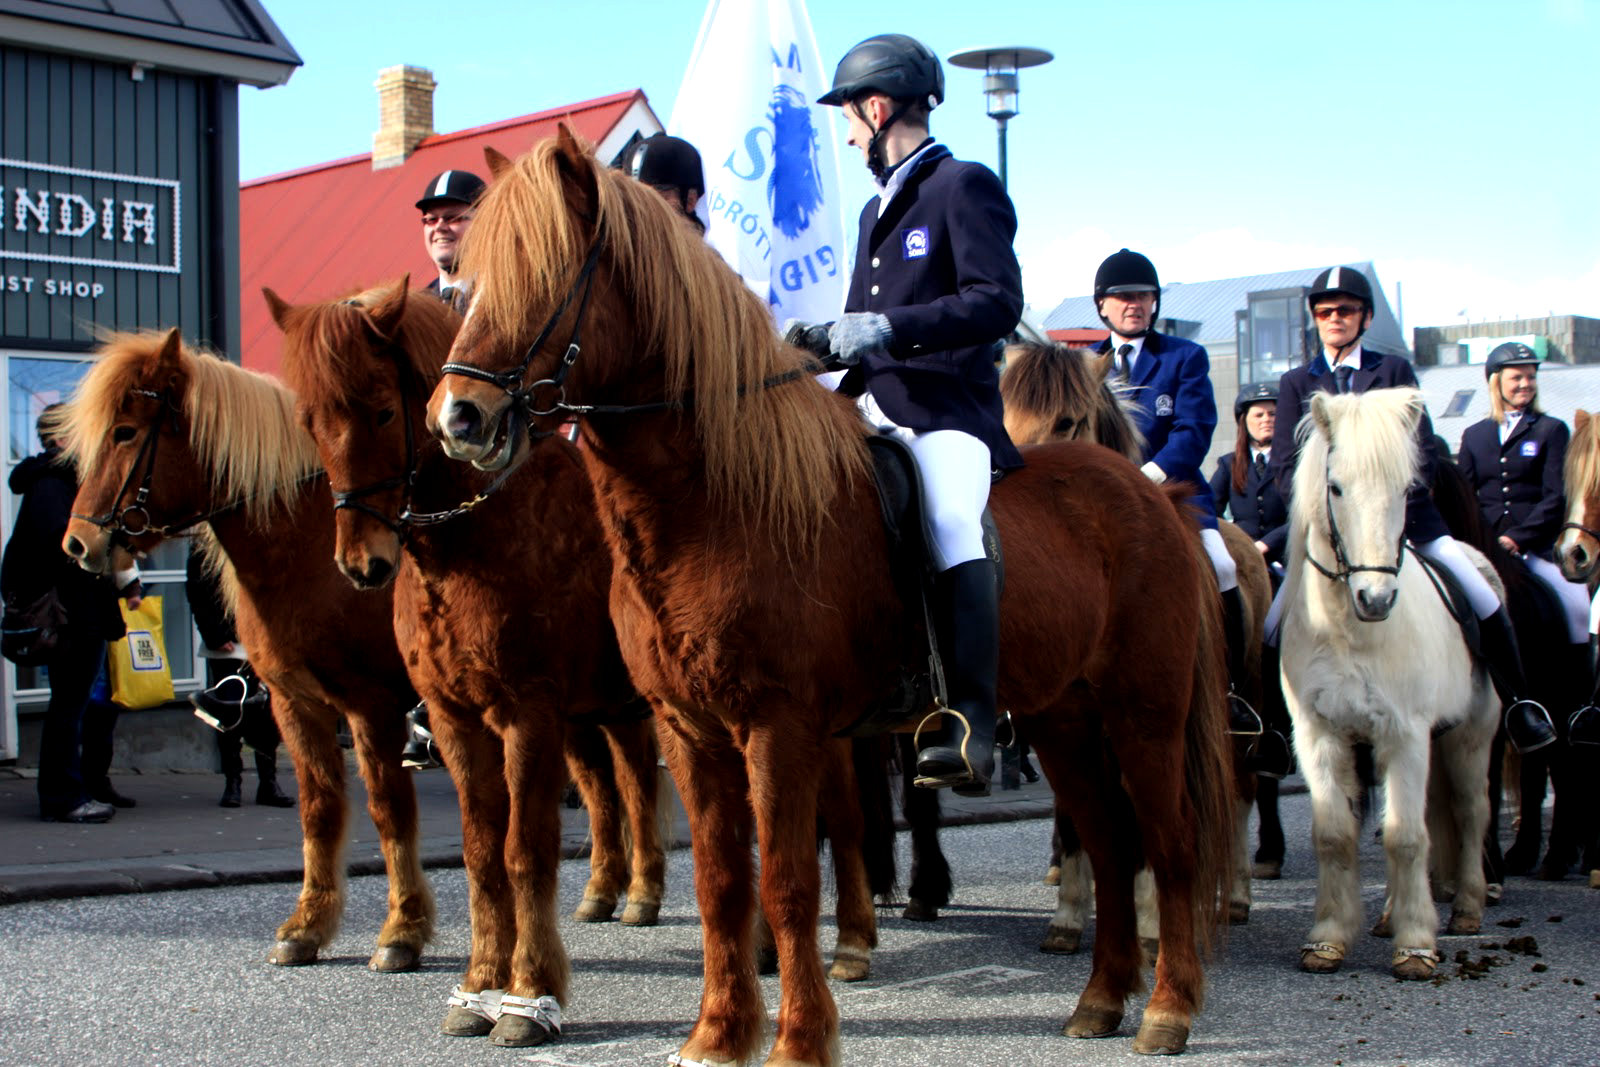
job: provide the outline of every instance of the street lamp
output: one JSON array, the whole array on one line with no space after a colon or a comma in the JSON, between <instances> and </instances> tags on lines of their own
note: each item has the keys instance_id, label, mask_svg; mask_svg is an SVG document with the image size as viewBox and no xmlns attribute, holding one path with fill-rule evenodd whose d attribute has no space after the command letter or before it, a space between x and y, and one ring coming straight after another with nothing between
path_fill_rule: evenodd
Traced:
<instances>
[{"instance_id":1,"label":"street lamp","mask_svg":"<svg viewBox=\"0 0 1600 1067\"><path fill-rule=\"evenodd\" d=\"M985 71L984 92L987 98L987 114L996 121L998 129L999 174L1003 187L1007 185L1007 122L1018 114L1018 71L1023 68L1045 64L1053 59L1053 54L1047 50L1028 47L990 47L971 49L951 55L948 62L954 66Z\"/></svg>"}]
</instances>

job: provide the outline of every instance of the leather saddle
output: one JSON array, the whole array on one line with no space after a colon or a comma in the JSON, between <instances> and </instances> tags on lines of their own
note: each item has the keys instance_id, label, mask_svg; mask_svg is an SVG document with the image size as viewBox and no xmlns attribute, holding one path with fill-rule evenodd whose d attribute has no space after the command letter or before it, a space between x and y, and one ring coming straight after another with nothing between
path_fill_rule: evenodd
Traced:
<instances>
[{"instance_id":1,"label":"leather saddle","mask_svg":"<svg viewBox=\"0 0 1600 1067\"><path fill-rule=\"evenodd\" d=\"M1414 549L1408 542L1407 549L1433 583L1444 605L1461 628L1462 636L1472 656L1482 659L1481 636L1478 618L1472 609L1464 590L1451 572L1435 563Z\"/></svg>"}]
</instances>

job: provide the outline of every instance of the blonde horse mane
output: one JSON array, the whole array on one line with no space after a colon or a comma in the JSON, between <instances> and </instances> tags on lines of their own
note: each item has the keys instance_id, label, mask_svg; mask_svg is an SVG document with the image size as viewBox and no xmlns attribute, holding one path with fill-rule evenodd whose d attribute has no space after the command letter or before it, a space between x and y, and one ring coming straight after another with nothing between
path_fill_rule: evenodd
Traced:
<instances>
[{"instance_id":1,"label":"blonde horse mane","mask_svg":"<svg viewBox=\"0 0 1600 1067\"><path fill-rule=\"evenodd\" d=\"M866 474L865 427L851 408L809 379L766 387L769 380L793 371L809 378L806 355L780 341L768 308L653 189L603 165L563 131L501 170L479 203L475 221L464 244L462 270L476 279L471 316L497 335L528 343L533 325L567 296L596 231L604 239L595 284L613 286L633 308L635 333L626 347L656 355L665 363L665 399L692 412L712 500L735 509L744 520L766 526L779 545L813 546L827 523L828 509L844 479ZM594 186L593 218L582 217L566 198L575 173L579 186Z\"/></svg>"},{"instance_id":2,"label":"blonde horse mane","mask_svg":"<svg viewBox=\"0 0 1600 1067\"><path fill-rule=\"evenodd\" d=\"M295 306L286 312L286 341L306 348L306 358L284 360L284 374L293 393L311 403L323 401L345 408L365 393L373 368L366 358L377 328L370 315L397 295L397 282L376 286L341 299ZM425 393L439 381L441 369L462 319L450 305L429 293L413 291L404 295L404 307L392 340L406 370Z\"/></svg>"},{"instance_id":3,"label":"blonde horse mane","mask_svg":"<svg viewBox=\"0 0 1600 1067\"><path fill-rule=\"evenodd\" d=\"M1568 502L1585 502L1600 491L1600 431L1600 420L1580 409L1577 413L1566 456L1564 479Z\"/></svg>"},{"instance_id":4,"label":"blonde horse mane","mask_svg":"<svg viewBox=\"0 0 1600 1067\"><path fill-rule=\"evenodd\" d=\"M178 401L189 420L191 447L222 499L241 503L253 524L264 525L275 503L288 501L306 477L321 467L313 442L296 420L294 395L278 381L228 362L215 355L179 345L178 366L184 385ZM135 388L162 390L167 384L158 374L170 331L143 331L107 334L97 351L98 358L76 389L61 420L64 449L84 471L100 464L111 429Z\"/></svg>"},{"instance_id":5,"label":"blonde horse mane","mask_svg":"<svg viewBox=\"0 0 1600 1067\"><path fill-rule=\"evenodd\" d=\"M1060 343L1021 342L1007 347L1006 368L1000 380L1006 430L1017 445L1038 444L1056 440L1087 440L1112 449L1136 464L1142 463L1144 440L1129 412L1133 407L1130 389L1114 384L1109 375L1110 357Z\"/></svg>"},{"instance_id":6,"label":"blonde horse mane","mask_svg":"<svg viewBox=\"0 0 1600 1067\"><path fill-rule=\"evenodd\" d=\"M1363 475L1364 484L1374 486L1373 495L1387 500L1403 495L1418 477L1421 458L1415 427L1424 407L1420 390L1408 388L1384 388L1361 394L1313 394L1312 408L1295 429L1302 446L1293 477L1291 520L1293 529L1305 530L1325 521L1324 497L1330 452L1335 445L1346 462ZM1326 426L1316 417L1319 405L1326 417ZM1304 538L1294 537L1290 539L1298 546Z\"/></svg>"}]
</instances>

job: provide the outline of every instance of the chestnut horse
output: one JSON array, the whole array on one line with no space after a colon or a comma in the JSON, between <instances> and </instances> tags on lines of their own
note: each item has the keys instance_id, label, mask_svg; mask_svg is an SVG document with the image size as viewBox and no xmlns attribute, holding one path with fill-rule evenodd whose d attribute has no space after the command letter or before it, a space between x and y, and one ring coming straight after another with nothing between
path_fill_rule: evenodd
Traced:
<instances>
[{"instance_id":1,"label":"chestnut horse","mask_svg":"<svg viewBox=\"0 0 1600 1067\"><path fill-rule=\"evenodd\" d=\"M1564 476L1568 507L1567 520L1555 548L1557 561L1568 580L1586 583L1593 598L1600 584L1600 418L1582 409L1575 412L1573 432L1568 447ZM1583 843L1581 869L1588 871L1590 888L1600 889L1600 839L1591 834ZM1591 613L1591 633L1596 631L1596 619Z\"/></svg>"},{"instance_id":2,"label":"chestnut horse","mask_svg":"<svg viewBox=\"0 0 1600 1067\"><path fill-rule=\"evenodd\" d=\"M1115 450L1136 466L1143 463L1144 440L1128 411L1128 395L1109 381L1110 357L1060 344L1023 343L1010 346L1000 385L1008 434L1018 445L1080 439ZM1236 566L1249 643L1244 660L1246 676L1239 680L1240 694L1252 707L1261 708L1267 685L1277 681L1261 677L1261 630L1273 594L1266 562L1250 537L1231 522L1219 521L1219 531ZM1234 866L1228 900L1229 922L1247 923L1251 904L1251 871L1248 861L1249 814L1257 795L1256 776L1244 768L1244 759L1254 738L1235 737L1234 781L1236 793ZM1041 948L1056 952L1074 952L1086 925L1090 891L1088 870L1080 854L1071 849L1061 862L1059 905ZM1155 929L1141 878L1140 937L1153 937ZM1060 838L1065 847L1077 840L1071 827L1060 827ZM1269 812L1263 803L1264 822L1277 819L1276 793Z\"/></svg>"},{"instance_id":3,"label":"chestnut horse","mask_svg":"<svg viewBox=\"0 0 1600 1067\"><path fill-rule=\"evenodd\" d=\"M389 597L358 595L331 564L334 513L311 438L295 422L292 394L272 379L184 347L176 331L113 335L77 389L64 420L66 447L77 463L81 485L63 547L88 570L102 570L115 537L146 553L164 538L197 530L222 578L222 587L253 665L270 689L273 714L296 767L304 843L304 875L298 906L280 928L269 961L282 965L311 964L334 937L344 906L345 760L336 735L340 715L349 721L389 877L388 915L369 966L378 971L414 970L433 929L433 904L418 857L416 796L410 774L399 765L405 737L404 711L416 702L389 627Z\"/></svg>"},{"instance_id":4,"label":"chestnut horse","mask_svg":"<svg viewBox=\"0 0 1600 1067\"><path fill-rule=\"evenodd\" d=\"M756 1055L767 1020L752 964L753 877L746 842L752 813L761 856L760 896L777 941L783 992L769 1064L837 1064L839 1023L817 951L819 876L813 820L830 738L886 704L926 653L917 613L899 601L860 420L853 405L811 378L808 357L778 339L767 308L650 188L605 167L564 128L513 164L489 152L493 181L479 205L463 268L476 278L472 304L429 406L429 424L452 456L497 471L529 458L529 431L576 413L603 529L614 560L612 610L625 661L658 715L662 746L690 817L705 957L701 1015L677 1055L680 1063L741 1063ZM1115 1033L1141 974L1131 904L1133 872L1148 858L1161 892L1161 944L1155 986L1134 1048L1145 1051L1181 1050L1203 995L1201 944L1211 933L1232 839L1221 656L1199 654L1201 625L1221 627L1215 596L1175 503L1121 459L1093 446L1065 443L1030 450L1027 466L996 484L991 505L1004 540L1007 573L1001 605L1000 702L1020 718L1063 807L1075 816L1096 869L1100 923L1091 978L1066 1029L1077 1037Z\"/></svg>"}]
</instances>

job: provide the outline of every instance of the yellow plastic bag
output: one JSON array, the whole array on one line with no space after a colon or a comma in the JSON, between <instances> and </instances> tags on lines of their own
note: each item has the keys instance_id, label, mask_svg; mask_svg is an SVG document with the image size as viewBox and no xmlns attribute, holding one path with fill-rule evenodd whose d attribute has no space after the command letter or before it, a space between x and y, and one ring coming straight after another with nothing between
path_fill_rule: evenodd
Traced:
<instances>
[{"instance_id":1,"label":"yellow plastic bag","mask_svg":"<svg viewBox=\"0 0 1600 1067\"><path fill-rule=\"evenodd\" d=\"M162 596L152 595L143 598L137 608L129 608L126 601L118 601L128 630L126 636L109 645L108 666L112 702L132 710L157 707L174 699L172 675L164 644Z\"/></svg>"}]
</instances>

